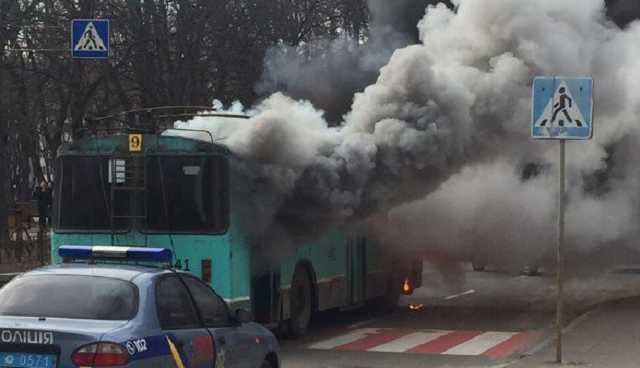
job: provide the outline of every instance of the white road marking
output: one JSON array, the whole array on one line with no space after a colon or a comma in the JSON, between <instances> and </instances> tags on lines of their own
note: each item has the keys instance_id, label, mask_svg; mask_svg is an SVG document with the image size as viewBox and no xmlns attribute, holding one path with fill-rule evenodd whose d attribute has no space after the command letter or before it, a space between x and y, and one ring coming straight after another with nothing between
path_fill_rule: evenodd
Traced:
<instances>
[{"instance_id":1,"label":"white road marking","mask_svg":"<svg viewBox=\"0 0 640 368\"><path fill-rule=\"evenodd\" d=\"M351 330L358 329L369 324L370 324L375 320L371 319L369 320L363 321L352 324L348 326L347 327L348 330Z\"/></svg>"},{"instance_id":2,"label":"white road marking","mask_svg":"<svg viewBox=\"0 0 640 368\"><path fill-rule=\"evenodd\" d=\"M493 347L507 340L518 333L515 332L486 332L477 336L470 340L456 346L444 352L445 355L479 355Z\"/></svg>"},{"instance_id":3,"label":"white road marking","mask_svg":"<svg viewBox=\"0 0 640 368\"><path fill-rule=\"evenodd\" d=\"M414 347L427 343L447 334L448 334L452 331L433 331L429 332L425 331L426 332L417 332L399 338L392 341L375 347L368 350L368 351L383 352L395 352L397 353L404 352Z\"/></svg>"},{"instance_id":4,"label":"white road marking","mask_svg":"<svg viewBox=\"0 0 640 368\"><path fill-rule=\"evenodd\" d=\"M469 295L475 293L475 290L473 289L469 290L468 290L462 293L451 295L444 298L446 300L451 300L462 296Z\"/></svg>"},{"instance_id":5,"label":"white road marking","mask_svg":"<svg viewBox=\"0 0 640 368\"><path fill-rule=\"evenodd\" d=\"M325 340L311 345L307 348L313 349L330 350L342 345L348 344L361 339L365 338L369 335L377 332L381 329L371 328L365 329L360 329L344 335L342 335L331 339Z\"/></svg>"}]
</instances>

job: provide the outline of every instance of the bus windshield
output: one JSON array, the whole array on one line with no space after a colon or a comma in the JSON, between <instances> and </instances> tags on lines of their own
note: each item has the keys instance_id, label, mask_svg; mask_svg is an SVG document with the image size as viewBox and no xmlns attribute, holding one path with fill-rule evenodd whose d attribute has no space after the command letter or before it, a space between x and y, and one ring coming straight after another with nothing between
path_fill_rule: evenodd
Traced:
<instances>
[{"instance_id":1,"label":"bus windshield","mask_svg":"<svg viewBox=\"0 0 640 368\"><path fill-rule=\"evenodd\" d=\"M61 159L59 168L60 178L58 182L58 188L56 201L58 205L57 212L57 227L61 229L87 231L111 230L111 219L110 215L111 197L108 178L109 159L105 156L66 156ZM122 221L115 221L113 230L121 230L126 227Z\"/></svg>"},{"instance_id":2,"label":"bus windshield","mask_svg":"<svg viewBox=\"0 0 640 368\"><path fill-rule=\"evenodd\" d=\"M111 158L104 156L62 156L60 165L61 179L58 183L57 208L57 229L69 231L122 231L134 227L143 232L178 233L199 233L216 234L226 232L229 220L228 167L226 157L219 155L151 155L144 157L138 157L134 159L143 162L144 180L134 184L129 182L134 161L126 158ZM114 159L122 170L122 177L113 163Z\"/></svg>"}]
</instances>

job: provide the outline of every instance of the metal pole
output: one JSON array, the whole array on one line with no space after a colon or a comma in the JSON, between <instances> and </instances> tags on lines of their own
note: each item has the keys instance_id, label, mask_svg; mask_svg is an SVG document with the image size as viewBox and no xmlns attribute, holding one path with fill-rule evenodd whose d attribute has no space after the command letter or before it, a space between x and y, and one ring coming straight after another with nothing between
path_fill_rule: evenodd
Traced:
<instances>
[{"instance_id":1,"label":"metal pole","mask_svg":"<svg viewBox=\"0 0 640 368\"><path fill-rule=\"evenodd\" d=\"M41 265L45 265L45 242L44 240L46 232L44 228L40 228L38 245L39 251L39 261Z\"/></svg>"},{"instance_id":2,"label":"metal pole","mask_svg":"<svg viewBox=\"0 0 640 368\"><path fill-rule=\"evenodd\" d=\"M562 364L562 340L563 318L563 272L564 266L563 251L565 220L565 147L566 140L560 139L560 148L559 187L560 191L559 198L558 228L557 251L557 269L556 273L557 289L556 324L556 338L557 342L556 349L556 364Z\"/></svg>"}]
</instances>

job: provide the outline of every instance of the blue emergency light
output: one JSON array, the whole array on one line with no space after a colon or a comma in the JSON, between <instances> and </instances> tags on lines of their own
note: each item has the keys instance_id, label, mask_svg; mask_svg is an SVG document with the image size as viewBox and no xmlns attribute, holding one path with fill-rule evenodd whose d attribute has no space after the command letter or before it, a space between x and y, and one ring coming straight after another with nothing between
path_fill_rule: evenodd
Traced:
<instances>
[{"instance_id":1,"label":"blue emergency light","mask_svg":"<svg viewBox=\"0 0 640 368\"><path fill-rule=\"evenodd\" d=\"M147 262L170 263L173 257L171 250L163 248L141 248L131 247L109 246L70 246L66 245L59 248L59 256L64 259L92 259L96 260L101 259L140 262Z\"/></svg>"}]
</instances>

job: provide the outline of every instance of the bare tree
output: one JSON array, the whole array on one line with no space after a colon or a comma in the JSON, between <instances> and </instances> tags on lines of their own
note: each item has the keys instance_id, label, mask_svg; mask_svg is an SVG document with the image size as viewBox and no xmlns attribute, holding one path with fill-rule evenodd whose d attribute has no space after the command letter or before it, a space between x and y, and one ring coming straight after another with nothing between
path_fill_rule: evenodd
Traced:
<instances>
[{"instance_id":1,"label":"bare tree","mask_svg":"<svg viewBox=\"0 0 640 368\"><path fill-rule=\"evenodd\" d=\"M366 0L150 0L0 0L0 150L0 231L5 233L7 208L13 199L29 199L35 181L55 178L53 163L56 150L66 139L77 138L82 129L87 127L87 118L135 108L168 105L210 105L215 97L226 103L238 100L251 105L258 97L254 86L263 73L265 54L270 47L280 44L295 45L319 38L333 38L343 31L358 34L367 28ZM111 56L108 61L72 60L70 56L69 34L71 20L78 18L108 18L111 22Z\"/></svg>"},{"instance_id":2,"label":"bare tree","mask_svg":"<svg viewBox=\"0 0 640 368\"><path fill-rule=\"evenodd\" d=\"M15 3L4 1L0 3L0 245L5 244L8 238L8 212L11 195L11 190L9 174L9 153L8 149L9 143L9 136L8 117L6 113L7 95L8 87L7 89L5 66L6 64L5 55L2 51L7 45L11 35L15 32L8 28L1 26L3 24L9 24L10 20L15 16Z\"/></svg>"}]
</instances>

